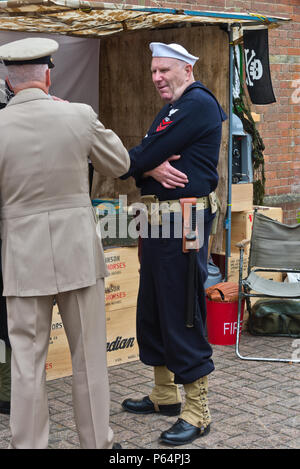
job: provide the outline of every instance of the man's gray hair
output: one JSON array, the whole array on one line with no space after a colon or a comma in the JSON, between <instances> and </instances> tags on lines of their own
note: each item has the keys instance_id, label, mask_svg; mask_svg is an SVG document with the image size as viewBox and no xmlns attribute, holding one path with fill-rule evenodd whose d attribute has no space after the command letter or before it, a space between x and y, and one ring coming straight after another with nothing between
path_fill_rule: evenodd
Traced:
<instances>
[{"instance_id":1,"label":"man's gray hair","mask_svg":"<svg viewBox=\"0 0 300 469\"><path fill-rule=\"evenodd\" d=\"M22 65L10 65L7 67L7 75L9 79L11 86L14 88L32 81L38 81L44 83L45 81L45 75L48 68L48 64L26 64Z\"/></svg>"}]
</instances>

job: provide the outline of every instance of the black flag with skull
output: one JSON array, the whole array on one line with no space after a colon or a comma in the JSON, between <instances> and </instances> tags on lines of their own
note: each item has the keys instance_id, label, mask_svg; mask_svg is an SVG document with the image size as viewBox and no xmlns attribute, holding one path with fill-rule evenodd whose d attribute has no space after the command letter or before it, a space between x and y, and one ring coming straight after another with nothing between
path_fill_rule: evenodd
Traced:
<instances>
[{"instance_id":1,"label":"black flag with skull","mask_svg":"<svg viewBox=\"0 0 300 469\"><path fill-rule=\"evenodd\" d=\"M258 104L262 105L276 102L273 90L270 72L269 61L268 29L261 29L259 30L245 30L243 35L244 43L244 54L247 86L250 98L253 104Z\"/></svg>"}]
</instances>

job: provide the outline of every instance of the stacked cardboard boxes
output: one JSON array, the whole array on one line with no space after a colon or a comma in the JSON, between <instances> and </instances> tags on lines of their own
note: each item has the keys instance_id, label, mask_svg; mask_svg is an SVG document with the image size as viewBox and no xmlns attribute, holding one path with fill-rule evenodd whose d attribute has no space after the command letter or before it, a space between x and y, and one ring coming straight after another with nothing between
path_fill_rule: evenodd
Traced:
<instances>
[{"instance_id":1,"label":"stacked cardboard boxes","mask_svg":"<svg viewBox=\"0 0 300 469\"><path fill-rule=\"evenodd\" d=\"M136 306L139 282L139 264L137 247L122 247L110 249L105 251L105 261L110 274L105 280L106 313L107 327L107 354L108 366L112 366L121 363L133 361L138 359L139 355L138 347L136 339Z\"/></svg>"},{"instance_id":2,"label":"stacked cardboard boxes","mask_svg":"<svg viewBox=\"0 0 300 469\"><path fill-rule=\"evenodd\" d=\"M117 247L104 251L106 263L110 276L105 278L105 294L107 338L107 358L108 366L111 366L139 359L139 353L136 338L136 304L139 281L139 264L137 247ZM57 305L53 307L53 313L51 333L48 355L46 365L47 380L51 380L72 375L72 368L70 354L65 332Z\"/></svg>"}]
</instances>

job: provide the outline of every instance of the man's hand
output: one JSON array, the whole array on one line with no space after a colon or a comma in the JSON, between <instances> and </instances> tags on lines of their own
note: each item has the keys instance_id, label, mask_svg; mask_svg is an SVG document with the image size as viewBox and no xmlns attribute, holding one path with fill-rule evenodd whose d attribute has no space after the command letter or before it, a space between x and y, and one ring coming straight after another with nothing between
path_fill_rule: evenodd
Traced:
<instances>
[{"instance_id":1,"label":"man's hand","mask_svg":"<svg viewBox=\"0 0 300 469\"><path fill-rule=\"evenodd\" d=\"M144 177L148 177L150 176L154 178L154 179L162 184L162 186L168 189L173 189L177 187L184 187L188 183L188 179L185 173L183 173L172 166L169 162L170 161L178 160L182 155L173 155L160 165L153 169L144 173Z\"/></svg>"},{"instance_id":2,"label":"man's hand","mask_svg":"<svg viewBox=\"0 0 300 469\"><path fill-rule=\"evenodd\" d=\"M51 98L56 101L64 102L68 102L67 103L70 101L65 100L55 96L51 95Z\"/></svg>"}]
</instances>

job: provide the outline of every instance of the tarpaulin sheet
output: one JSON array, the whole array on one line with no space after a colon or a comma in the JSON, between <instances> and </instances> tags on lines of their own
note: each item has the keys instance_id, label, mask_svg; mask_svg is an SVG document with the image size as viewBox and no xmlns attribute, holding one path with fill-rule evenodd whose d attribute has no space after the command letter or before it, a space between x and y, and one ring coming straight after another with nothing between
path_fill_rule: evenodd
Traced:
<instances>
[{"instance_id":1,"label":"tarpaulin sheet","mask_svg":"<svg viewBox=\"0 0 300 469\"><path fill-rule=\"evenodd\" d=\"M104 36L112 34L143 29L152 29L181 24L228 24L239 23L245 25L261 24L266 25L287 20L283 18L267 18L261 15L223 12L202 12L156 8L144 8L130 5L74 0L18 0L10 0L6 1L0 0L0 30L13 30L33 32L57 33L78 36Z\"/></svg>"}]
</instances>

